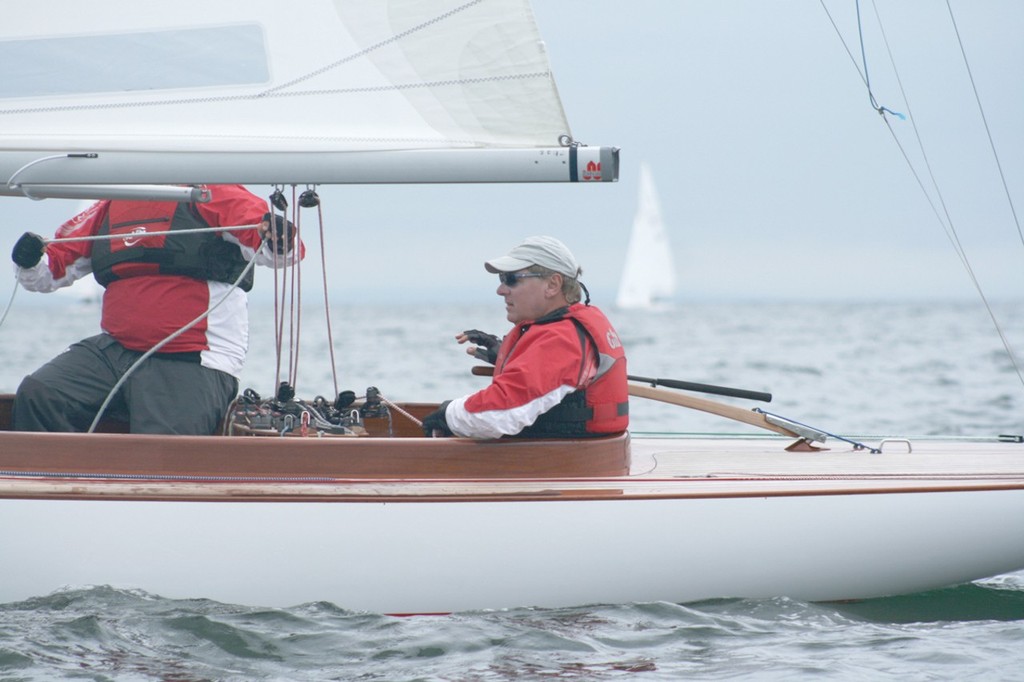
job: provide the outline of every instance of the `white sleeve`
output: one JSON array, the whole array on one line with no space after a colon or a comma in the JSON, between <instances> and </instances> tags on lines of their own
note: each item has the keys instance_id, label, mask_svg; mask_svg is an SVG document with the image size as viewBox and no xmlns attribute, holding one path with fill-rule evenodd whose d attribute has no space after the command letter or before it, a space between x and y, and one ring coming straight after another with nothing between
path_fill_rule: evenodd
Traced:
<instances>
[{"instance_id":1,"label":"white sleeve","mask_svg":"<svg viewBox=\"0 0 1024 682\"><path fill-rule=\"evenodd\" d=\"M49 268L46 255L38 264L31 268L22 268L16 265L13 266L19 283L28 291L47 293L69 286L78 280L92 273L91 259L85 257L77 259L66 268L64 276L58 279L54 278Z\"/></svg>"},{"instance_id":2,"label":"white sleeve","mask_svg":"<svg viewBox=\"0 0 1024 682\"><path fill-rule=\"evenodd\" d=\"M504 435L515 435L534 423L540 416L560 403L565 397L577 389L567 385L560 385L550 392L518 406L475 413L468 411L465 406L468 396L452 400L446 409L445 416L450 430L457 436L476 438L498 438Z\"/></svg>"}]
</instances>

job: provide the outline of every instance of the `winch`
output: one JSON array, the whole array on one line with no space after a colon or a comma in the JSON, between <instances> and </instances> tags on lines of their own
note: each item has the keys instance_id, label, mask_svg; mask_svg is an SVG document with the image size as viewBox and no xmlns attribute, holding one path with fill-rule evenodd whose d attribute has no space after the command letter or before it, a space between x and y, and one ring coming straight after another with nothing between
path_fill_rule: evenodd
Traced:
<instances>
[{"instance_id":1,"label":"winch","mask_svg":"<svg viewBox=\"0 0 1024 682\"><path fill-rule=\"evenodd\" d=\"M310 401L296 399L294 389L286 382L281 382L274 398L264 399L254 389L248 388L230 405L224 424L224 435L288 436L311 437L336 436L368 436L364 422L365 418L386 419L390 433L391 413L376 387L367 388L364 397L358 401L355 392L349 390L341 391L333 402L320 395Z\"/></svg>"}]
</instances>

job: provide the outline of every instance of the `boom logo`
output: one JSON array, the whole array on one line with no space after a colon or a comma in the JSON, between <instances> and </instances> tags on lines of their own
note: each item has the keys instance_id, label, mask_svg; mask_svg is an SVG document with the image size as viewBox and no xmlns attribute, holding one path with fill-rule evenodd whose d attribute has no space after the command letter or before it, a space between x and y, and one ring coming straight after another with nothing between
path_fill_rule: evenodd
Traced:
<instances>
[{"instance_id":1,"label":"boom logo","mask_svg":"<svg viewBox=\"0 0 1024 682\"><path fill-rule=\"evenodd\" d=\"M582 179L585 181L590 181L601 180L602 176L601 171L601 166L600 162L589 161L586 166L582 174Z\"/></svg>"}]
</instances>

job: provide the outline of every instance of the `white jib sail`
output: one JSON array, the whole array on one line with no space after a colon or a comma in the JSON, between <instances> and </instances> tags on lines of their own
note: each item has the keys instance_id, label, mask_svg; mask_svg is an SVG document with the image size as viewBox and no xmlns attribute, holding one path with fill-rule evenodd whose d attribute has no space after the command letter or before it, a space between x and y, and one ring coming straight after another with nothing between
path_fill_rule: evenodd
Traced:
<instances>
[{"instance_id":1,"label":"white jib sail","mask_svg":"<svg viewBox=\"0 0 1024 682\"><path fill-rule=\"evenodd\" d=\"M49 183L319 182L457 181L464 168L493 158L487 152L516 150L531 156L528 164L550 170L560 165L565 179L600 179L601 148L565 148L572 137L528 0L309 0L293 5L268 0L181 1L172 6L118 0L38 0L8 14L0 24L0 190ZM502 169L503 155L485 175L467 181L514 181L517 170ZM573 174L587 177L568 178L569 153L584 155ZM466 161L465 150L486 152ZM541 160L540 149L557 150Z\"/></svg>"},{"instance_id":2,"label":"white jib sail","mask_svg":"<svg viewBox=\"0 0 1024 682\"><path fill-rule=\"evenodd\" d=\"M675 294L676 282L675 268L671 247L662 217L659 201L650 170L646 162L640 165L639 199L626 256L625 265L616 301L619 308L649 308L669 300Z\"/></svg>"}]
</instances>

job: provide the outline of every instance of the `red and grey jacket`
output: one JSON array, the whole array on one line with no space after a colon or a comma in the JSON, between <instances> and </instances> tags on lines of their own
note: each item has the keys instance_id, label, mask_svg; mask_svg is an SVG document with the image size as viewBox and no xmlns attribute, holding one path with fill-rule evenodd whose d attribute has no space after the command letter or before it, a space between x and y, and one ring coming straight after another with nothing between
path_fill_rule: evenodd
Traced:
<instances>
[{"instance_id":1,"label":"red and grey jacket","mask_svg":"<svg viewBox=\"0 0 1024 682\"><path fill-rule=\"evenodd\" d=\"M150 225L149 230L180 229L195 218L195 225L229 226L260 224L268 204L240 185L212 185L210 201L178 210L167 204L129 201L100 201L64 223L56 232L56 237L84 237L97 235L104 230L127 236L112 240L117 246L103 247L104 240L51 241L44 258L35 268L17 269L19 283L28 290L50 293L94 272L107 286L103 294L101 328L128 349L145 352L207 311L211 313L162 348L163 353L198 355L203 366L240 376L248 344L248 315L245 291L232 285L240 272L233 253L238 253L244 264L247 258L267 267L283 267L304 255L304 248L298 238L292 253L276 256L265 247L257 229L216 233L167 236L171 246L164 250L163 235L132 234L132 229ZM118 255L139 247L152 248L158 253L175 253L174 239L201 236L193 244L165 263L159 255L155 262ZM229 254L224 264L213 264L207 256L221 252ZM162 269L165 265L189 274L171 274ZM213 239L223 240L225 246L211 245Z\"/></svg>"},{"instance_id":2,"label":"red and grey jacket","mask_svg":"<svg viewBox=\"0 0 1024 682\"><path fill-rule=\"evenodd\" d=\"M479 392L451 401L446 411L446 421L455 435L483 438L517 435L527 437L578 437L622 432L628 427L628 389L625 353L614 328L598 308L577 303L534 321L517 325L504 339L498 355L492 384Z\"/></svg>"},{"instance_id":3,"label":"red and grey jacket","mask_svg":"<svg viewBox=\"0 0 1024 682\"><path fill-rule=\"evenodd\" d=\"M92 248L92 266L95 279L105 287L115 280L136 276L161 275L182 275L201 280L234 283L248 264L238 245L227 241L215 233L173 234L178 230L210 227L193 203L138 201L110 202L109 208L97 231L98 235L124 235L123 239L98 240ZM254 273L251 268L238 286L245 291L252 290ZM171 233L147 236L147 232L165 232Z\"/></svg>"}]
</instances>

